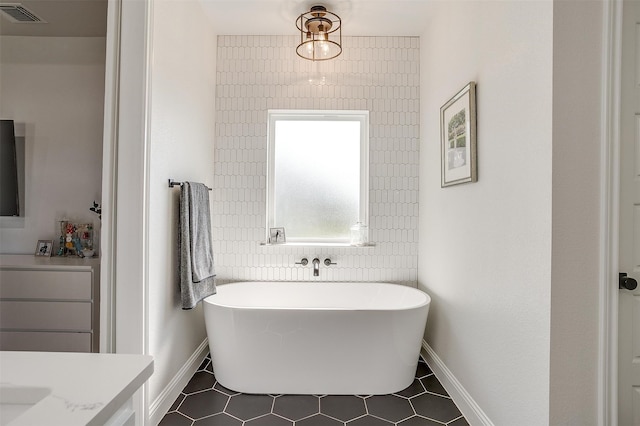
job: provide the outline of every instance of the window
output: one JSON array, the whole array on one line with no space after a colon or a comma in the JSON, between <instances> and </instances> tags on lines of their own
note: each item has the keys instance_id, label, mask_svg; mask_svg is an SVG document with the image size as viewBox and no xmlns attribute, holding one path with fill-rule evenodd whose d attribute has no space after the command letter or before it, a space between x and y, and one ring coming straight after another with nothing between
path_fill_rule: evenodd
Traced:
<instances>
[{"instance_id":1,"label":"window","mask_svg":"<svg viewBox=\"0 0 640 426\"><path fill-rule=\"evenodd\" d=\"M350 238L350 227L359 222L368 223L368 111L291 111L273 110L269 112L268 151L267 216L267 228L284 227L288 243L317 243L340 244L348 243Z\"/></svg>"}]
</instances>

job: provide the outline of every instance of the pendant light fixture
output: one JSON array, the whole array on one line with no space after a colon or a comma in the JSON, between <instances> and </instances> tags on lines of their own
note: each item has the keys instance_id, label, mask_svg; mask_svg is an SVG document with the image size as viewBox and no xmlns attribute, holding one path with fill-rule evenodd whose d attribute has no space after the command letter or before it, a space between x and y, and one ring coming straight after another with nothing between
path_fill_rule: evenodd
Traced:
<instances>
[{"instance_id":1,"label":"pendant light fixture","mask_svg":"<svg viewBox=\"0 0 640 426\"><path fill-rule=\"evenodd\" d=\"M296 21L296 25L300 33L300 42L296 49L296 53L302 58L314 61L320 61L332 59L340 55L342 51L341 42L342 42L341 31L341 20L339 16L327 10L324 6L318 5L311 7L310 11L301 14Z\"/></svg>"}]
</instances>

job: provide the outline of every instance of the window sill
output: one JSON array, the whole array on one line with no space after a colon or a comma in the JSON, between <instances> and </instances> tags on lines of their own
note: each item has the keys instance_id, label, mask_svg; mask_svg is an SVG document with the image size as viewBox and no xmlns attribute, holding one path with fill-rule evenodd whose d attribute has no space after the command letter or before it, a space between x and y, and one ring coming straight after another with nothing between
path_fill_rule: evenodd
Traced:
<instances>
[{"instance_id":1,"label":"window sill","mask_svg":"<svg viewBox=\"0 0 640 426\"><path fill-rule=\"evenodd\" d=\"M347 243L308 243L302 242L273 244L265 242L260 242L259 244L260 246L279 247L328 247L351 248L372 248L377 245L374 243L368 243L365 245L351 245Z\"/></svg>"}]
</instances>

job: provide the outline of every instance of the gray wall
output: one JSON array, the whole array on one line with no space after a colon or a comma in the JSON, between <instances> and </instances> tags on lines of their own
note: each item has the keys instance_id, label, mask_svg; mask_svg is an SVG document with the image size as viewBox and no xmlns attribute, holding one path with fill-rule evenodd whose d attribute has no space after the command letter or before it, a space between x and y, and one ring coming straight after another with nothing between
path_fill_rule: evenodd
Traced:
<instances>
[{"instance_id":1,"label":"gray wall","mask_svg":"<svg viewBox=\"0 0 640 426\"><path fill-rule=\"evenodd\" d=\"M211 25L202 10L202 5L196 1L181 2L181 8L175 8L175 1L154 1L153 20L150 101L151 121L149 135L149 285L148 298L149 354L154 355L155 371L149 382L149 403L153 404L168 396L162 392L169 386L176 385L172 381L206 338L202 304L189 312L181 309L178 279L177 250L179 188L169 189L167 179L198 181L211 186L214 136L214 127L216 39ZM155 410L151 415L159 415Z\"/></svg>"},{"instance_id":2,"label":"gray wall","mask_svg":"<svg viewBox=\"0 0 640 426\"><path fill-rule=\"evenodd\" d=\"M105 37L48 37L2 36L0 40L0 118L15 120L17 133L25 138L25 169L24 218L0 217L0 253L33 254L38 239L52 239L57 241L59 231L56 220L66 219L78 223L95 223L96 236L100 233L99 218L89 210L94 200L101 201L103 112L104 106Z\"/></svg>"},{"instance_id":3,"label":"gray wall","mask_svg":"<svg viewBox=\"0 0 640 426\"><path fill-rule=\"evenodd\" d=\"M602 86L602 23L603 3L596 1L577 2L554 2L553 89L553 222L551 296L550 425L596 425L597 415L598 320L600 237L599 225L600 217L601 94Z\"/></svg>"},{"instance_id":4,"label":"gray wall","mask_svg":"<svg viewBox=\"0 0 640 426\"><path fill-rule=\"evenodd\" d=\"M422 111L419 287L430 293L434 301L424 338L490 420L496 424L542 425L597 425L598 318L601 120L602 24L603 2L442 2L421 40ZM470 80L477 81L479 182L445 189L439 188L438 107Z\"/></svg>"},{"instance_id":5,"label":"gray wall","mask_svg":"<svg viewBox=\"0 0 640 426\"><path fill-rule=\"evenodd\" d=\"M552 2L474 2L441 2L421 39L421 130L419 287L432 296L432 305L425 335L426 341L493 423L497 425L545 425L549 417L549 380L552 208ZM478 182L440 189L440 107L470 81L477 81Z\"/></svg>"}]
</instances>

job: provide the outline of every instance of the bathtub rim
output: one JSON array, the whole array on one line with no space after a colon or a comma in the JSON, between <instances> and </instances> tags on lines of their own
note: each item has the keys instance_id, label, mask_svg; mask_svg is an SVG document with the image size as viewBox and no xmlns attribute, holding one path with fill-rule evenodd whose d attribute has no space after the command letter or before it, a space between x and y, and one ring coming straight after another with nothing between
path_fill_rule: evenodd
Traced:
<instances>
[{"instance_id":1,"label":"bathtub rim","mask_svg":"<svg viewBox=\"0 0 640 426\"><path fill-rule=\"evenodd\" d=\"M294 311L348 311L371 312L375 311L386 312L390 312L407 311L417 309L421 309L425 307L429 307L432 299L430 295L423 291L417 288L404 285L385 282L324 281L269 281L261 280L259 281L241 281L222 284L217 287L220 288L228 285L241 284L253 284L262 283L267 284L272 283L295 284L310 285L337 284L344 284L364 286L369 285L376 285L400 287L416 293L424 297L424 301L418 304L400 308L396 307L386 309L381 307L371 308L343 307L338 307L332 306L328 307L272 306L245 306L234 304L226 304L214 302L216 294L207 297L203 299L203 303L210 306L215 306L225 308L243 310L271 310Z\"/></svg>"}]
</instances>

